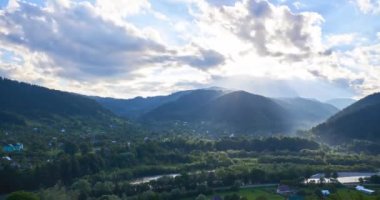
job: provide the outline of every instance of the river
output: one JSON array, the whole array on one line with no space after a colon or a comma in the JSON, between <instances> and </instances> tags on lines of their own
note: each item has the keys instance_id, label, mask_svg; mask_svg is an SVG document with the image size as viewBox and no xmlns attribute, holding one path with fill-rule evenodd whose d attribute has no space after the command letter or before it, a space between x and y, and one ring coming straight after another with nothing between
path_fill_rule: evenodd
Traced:
<instances>
[{"instance_id":1,"label":"river","mask_svg":"<svg viewBox=\"0 0 380 200\"><path fill-rule=\"evenodd\" d=\"M140 178L133 180L130 182L132 185L136 185L144 183L147 183L154 180L155 181L163 177L175 178L176 177L181 175L177 173L173 173L175 174L167 174L163 175L149 176Z\"/></svg>"}]
</instances>

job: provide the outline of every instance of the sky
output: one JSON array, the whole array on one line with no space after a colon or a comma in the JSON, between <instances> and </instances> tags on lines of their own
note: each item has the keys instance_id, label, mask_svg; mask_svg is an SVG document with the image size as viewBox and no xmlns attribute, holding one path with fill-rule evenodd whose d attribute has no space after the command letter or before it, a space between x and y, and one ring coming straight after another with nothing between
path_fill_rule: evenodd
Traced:
<instances>
[{"instance_id":1,"label":"sky","mask_svg":"<svg viewBox=\"0 0 380 200\"><path fill-rule=\"evenodd\" d=\"M178 91L216 86L231 89L237 89L274 97L292 97L297 96L322 100L337 98L360 98L380 90L380 0L338 0L330 1L306 0L129 0L0 0L0 76L16 80L56 89L90 95L124 98L163 95Z\"/></svg>"}]
</instances>

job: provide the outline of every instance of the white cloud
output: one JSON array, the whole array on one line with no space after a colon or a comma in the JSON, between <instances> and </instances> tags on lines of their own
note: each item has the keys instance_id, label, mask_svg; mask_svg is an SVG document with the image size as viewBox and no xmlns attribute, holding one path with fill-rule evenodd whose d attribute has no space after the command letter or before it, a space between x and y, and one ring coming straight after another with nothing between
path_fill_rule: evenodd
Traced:
<instances>
[{"instance_id":1,"label":"white cloud","mask_svg":"<svg viewBox=\"0 0 380 200\"><path fill-rule=\"evenodd\" d=\"M305 5L299 1L295 1L294 3L293 1L293 5L296 9L300 9L304 7L305 7Z\"/></svg>"},{"instance_id":2,"label":"white cloud","mask_svg":"<svg viewBox=\"0 0 380 200\"><path fill-rule=\"evenodd\" d=\"M246 44L250 44L251 48L256 50L259 55L264 56L278 57L284 59L300 59L307 57L311 54L319 53L323 50L321 42L321 24L323 21L323 17L316 13L310 12L293 13L287 6L275 6L267 1L259 0L244 0L232 6L225 6L221 9L213 7L209 5L202 4L199 6L200 12L195 14L202 29L208 30L208 34L212 36L222 34L217 32L223 31L224 37L231 34L241 40Z\"/></svg>"},{"instance_id":3,"label":"white cloud","mask_svg":"<svg viewBox=\"0 0 380 200\"><path fill-rule=\"evenodd\" d=\"M340 34L327 36L327 40L328 46L333 47L333 46L346 45L352 44L355 40L357 36L355 33L350 33L346 34Z\"/></svg>"},{"instance_id":4,"label":"white cloud","mask_svg":"<svg viewBox=\"0 0 380 200\"><path fill-rule=\"evenodd\" d=\"M360 11L366 14L379 14L380 12L380 0L355 0L355 2L358 7Z\"/></svg>"},{"instance_id":5,"label":"white cloud","mask_svg":"<svg viewBox=\"0 0 380 200\"><path fill-rule=\"evenodd\" d=\"M140 13L141 11L150 9L151 7L150 3L146 0L111 0L113 1L107 0L96 0L95 7L101 11L99 12L111 18L118 17L125 17L129 15L134 15Z\"/></svg>"},{"instance_id":6,"label":"white cloud","mask_svg":"<svg viewBox=\"0 0 380 200\"><path fill-rule=\"evenodd\" d=\"M227 86L231 77L247 77L239 84L239 78L234 78L234 84L241 85L249 84L249 80L269 80L280 83L289 83L293 86L309 83L313 89L322 84L325 89L330 86L335 93L347 95L349 93L363 95L380 88L379 56L378 45L362 42L362 36L354 33L323 35L322 26L324 18L316 12L301 12L296 9L292 11L287 5L276 5L264 0L239 0L229 6L215 6L205 0L164 0L184 4L188 11L183 17L176 18L155 8L153 3L146 0L105 1L98 0L93 3L78 1L61 0L63 1L48 1L47 8L14 1L0 15L0 48L10 52L20 60L0 61L0 75L44 85L50 87L95 95L126 97L138 95L146 96L164 94L179 90L214 85ZM166 26L148 26L155 19ZM299 87L300 95L312 95L304 88ZM351 48L333 49L346 44ZM182 41L177 43L168 40L168 38ZM329 94L319 91L327 98ZM136 24L141 21L150 23ZM130 21L130 17L138 20Z\"/></svg>"},{"instance_id":7,"label":"white cloud","mask_svg":"<svg viewBox=\"0 0 380 200\"><path fill-rule=\"evenodd\" d=\"M110 79L134 79L135 71L145 68L157 67L164 68L168 67L174 70L179 67L198 68L202 70L207 70L224 62L224 57L216 51L191 44L179 47L171 47L165 44L160 35L155 29L149 27L139 28L124 20L109 19L103 16L109 14L106 12L99 15L97 6L86 2L61 2L55 1L46 5L49 7L41 7L23 2L17 3L17 7L5 10L0 17L0 47L22 58L23 63L0 63L1 74L16 79L37 83L42 83L46 86L59 86L57 88L78 91L78 87L68 89L69 84L61 86L55 82L48 83L53 79L57 79L67 83L71 80L85 84L89 82L96 82L102 79L105 83ZM129 14L137 12L137 6L132 11L128 10ZM191 75L184 72L183 76L187 77Z\"/></svg>"}]
</instances>

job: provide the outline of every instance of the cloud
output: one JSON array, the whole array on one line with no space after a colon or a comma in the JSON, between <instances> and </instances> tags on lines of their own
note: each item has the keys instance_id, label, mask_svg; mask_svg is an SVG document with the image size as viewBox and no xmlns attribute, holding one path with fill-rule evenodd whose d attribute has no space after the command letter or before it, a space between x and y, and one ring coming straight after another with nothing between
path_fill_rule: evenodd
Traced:
<instances>
[{"instance_id":1,"label":"cloud","mask_svg":"<svg viewBox=\"0 0 380 200\"><path fill-rule=\"evenodd\" d=\"M138 29L132 25L126 22L121 25L108 20L97 14L96 11L98 8L89 3L74 3L64 6L56 2L51 8L43 8L23 2L19 2L18 10L6 11L0 19L0 23L7 29L0 33L0 39L7 44L14 45L24 48L32 52L39 52L47 55L52 65L58 67L60 75L68 77L105 76L112 76L118 74L128 73L133 70L143 67L159 64L165 64L170 61L201 68L215 66L222 62L223 56L214 51L193 48L195 52L200 51L199 56L186 56L176 52L181 52L181 49L169 49L168 47L151 37L150 32ZM106 9L106 14L117 6L125 6L126 1L117 1L121 4L113 4L98 0L96 5L100 4L100 9ZM136 13L140 5L133 7L121 12L124 13ZM166 57L171 58L167 60L159 59ZM157 63L152 63L153 59Z\"/></svg>"},{"instance_id":2,"label":"cloud","mask_svg":"<svg viewBox=\"0 0 380 200\"><path fill-rule=\"evenodd\" d=\"M251 48L255 49L258 55L263 56L267 56L280 58L284 60L298 61L307 58L312 55L321 53L323 50L321 42L321 24L324 20L322 16L314 12L306 12L294 13L286 6L276 6L265 0L243 0L236 3L232 6L224 6L221 8L214 8L210 7L201 9L203 14L198 15L198 20L211 25L218 25L238 37L246 43L250 44Z\"/></svg>"},{"instance_id":3,"label":"cloud","mask_svg":"<svg viewBox=\"0 0 380 200\"><path fill-rule=\"evenodd\" d=\"M354 3L356 4L360 11L364 13L365 14L379 14L380 12L380 1L378 0L355 0Z\"/></svg>"},{"instance_id":4,"label":"cloud","mask_svg":"<svg viewBox=\"0 0 380 200\"><path fill-rule=\"evenodd\" d=\"M63 0L57 1L49 0L40 5L21 1L12 0L5 9L0 10L0 75L59 89L94 95L125 97L140 95L145 96L165 94L179 90L215 85L226 86L230 83L245 89L245 85L252 89L252 83L256 83L256 90L263 94L284 93L313 96L306 88L293 89L299 84L306 85L314 90L322 85L324 89L331 88L339 94L365 95L379 88L380 66L379 39L373 42L360 32L332 33L323 30L326 16L312 11L306 12L296 8L291 2L301 6L302 1L276 3L266 0L238 0L234 1L186 0L175 1L121 0L116 1L96 0L86 1ZM316 95L320 94L329 97L332 93L318 91ZM367 1L373 5L377 4L373 1Z\"/></svg>"},{"instance_id":5,"label":"cloud","mask_svg":"<svg viewBox=\"0 0 380 200\"><path fill-rule=\"evenodd\" d=\"M59 7L53 11L35 6L21 1L18 9L12 12L5 12L1 19L1 24L4 24L8 31L0 33L0 37L2 41L11 45L16 45L27 49L33 52L40 52L45 54L68 76L72 76L72 73L79 73L98 76L105 76L123 72L135 67L136 63L143 62L141 58L135 55L149 56L166 51L164 46L145 36L143 32L139 32L128 26L119 26L113 23L106 21L95 14L93 8L90 4L84 3L76 4L69 8Z\"/></svg>"},{"instance_id":6,"label":"cloud","mask_svg":"<svg viewBox=\"0 0 380 200\"><path fill-rule=\"evenodd\" d=\"M345 34L331 35L327 37L328 46L334 47L335 46L345 45L349 45L353 43L355 40L357 36L355 33L348 33L350 34Z\"/></svg>"},{"instance_id":7,"label":"cloud","mask_svg":"<svg viewBox=\"0 0 380 200\"><path fill-rule=\"evenodd\" d=\"M146 0L116 0L112 1L106 0L96 0L95 5L99 12L106 16L110 17L111 18L116 18L125 17L129 15L134 15L139 13L143 10L149 10L151 7L150 3Z\"/></svg>"},{"instance_id":8,"label":"cloud","mask_svg":"<svg viewBox=\"0 0 380 200\"><path fill-rule=\"evenodd\" d=\"M196 66L200 68L201 69L206 69L210 68L223 64L225 61L225 57L221 54L213 50L209 50L201 49L199 50L199 54L198 56L194 55L183 56L179 59L191 66Z\"/></svg>"}]
</instances>

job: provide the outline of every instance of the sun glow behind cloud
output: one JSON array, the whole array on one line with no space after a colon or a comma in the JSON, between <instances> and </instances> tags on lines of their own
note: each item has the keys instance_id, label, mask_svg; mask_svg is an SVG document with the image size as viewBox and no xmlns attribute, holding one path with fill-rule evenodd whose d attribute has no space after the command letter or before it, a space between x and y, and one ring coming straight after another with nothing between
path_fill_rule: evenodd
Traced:
<instances>
[{"instance_id":1,"label":"sun glow behind cloud","mask_svg":"<svg viewBox=\"0 0 380 200\"><path fill-rule=\"evenodd\" d=\"M328 13L325 3L322 8L305 1L281 1L247 0L217 2L202 0L165 0L161 1L131 0L107 1L103 0L85 1L20 1L12 0L0 10L0 75L6 77L54 88L86 94L117 97L150 96L170 93L179 90L213 86L220 86L246 90L272 96L287 96L279 88L293 96L297 95L322 99L338 97L360 97L379 90L380 86L380 40L378 36L380 30L368 31L364 35L360 29L334 33L328 25L337 21L336 13ZM358 16L366 20L377 14L375 1L358 1L339 0L344 6L336 12L342 13L341 20L348 23L350 13L345 13L345 9L357 8ZM374 6L369 11L367 3ZM374 25L372 20L368 20L369 25Z\"/></svg>"}]
</instances>

